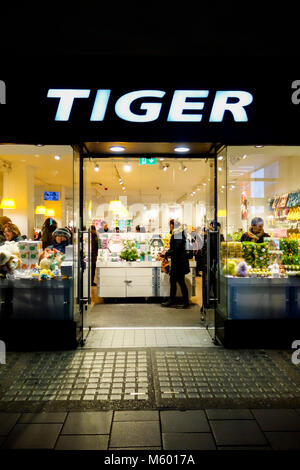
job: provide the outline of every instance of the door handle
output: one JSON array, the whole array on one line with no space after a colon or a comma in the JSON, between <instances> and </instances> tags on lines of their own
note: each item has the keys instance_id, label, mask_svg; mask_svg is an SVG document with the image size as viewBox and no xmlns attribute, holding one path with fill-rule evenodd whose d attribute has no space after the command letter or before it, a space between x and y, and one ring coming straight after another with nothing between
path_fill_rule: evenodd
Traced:
<instances>
[{"instance_id":1,"label":"door handle","mask_svg":"<svg viewBox=\"0 0 300 470\"><path fill-rule=\"evenodd\" d=\"M81 292L81 296L80 300L89 304L91 303L91 285L90 287L91 281L91 234L90 229L86 230L79 230L79 241L78 245L79 249L79 258L80 264L82 260L81 257L80 249L81 245L83 250L83 235L84 233L88 234L88 286L88 293L87 297L83 297L83 292Z\"/></svg>"}]
</instances>

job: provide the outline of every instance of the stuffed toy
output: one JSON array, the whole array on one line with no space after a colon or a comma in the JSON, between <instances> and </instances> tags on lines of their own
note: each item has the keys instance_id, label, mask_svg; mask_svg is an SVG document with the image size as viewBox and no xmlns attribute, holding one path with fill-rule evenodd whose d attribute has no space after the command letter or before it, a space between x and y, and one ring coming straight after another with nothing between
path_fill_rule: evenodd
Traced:
<instances>
[{"instance_id":1,"label":"stuffed toy","mask_svg":"<svg viewBox=\"0 0 300 470\"><path fill-rule=\"evenodd\" d=\"M1 246L0 249L0 277L7 277L7 274L11 274L14 271L19 268L21 263L19 258L11 253L7 248L7 246Z\"/></svg>"},{"instance_id":2,"label":"stuffed toy","mask_svg":"<svg viewBox=\"0 0 300 470\"><path fill-rule=\"evenodd\" d=\"M42 268L49 269L52 271L57 267L60 268L61 264L65 257L65 255L55 249L48 249L46 248L42 253L39 258L40 265Z\"/></svg>"},{"instance_id":3,"label":"stuffed toy","mask_svg":"<svg viewBox=\"0 0 300 470\"><path fill-rule=\"evenodd\" d=\"M245 261L241 261L237 266L237 270L236 273L238 277L247 277L248 275L248 267Z\"/></svg>"}]
</instances>

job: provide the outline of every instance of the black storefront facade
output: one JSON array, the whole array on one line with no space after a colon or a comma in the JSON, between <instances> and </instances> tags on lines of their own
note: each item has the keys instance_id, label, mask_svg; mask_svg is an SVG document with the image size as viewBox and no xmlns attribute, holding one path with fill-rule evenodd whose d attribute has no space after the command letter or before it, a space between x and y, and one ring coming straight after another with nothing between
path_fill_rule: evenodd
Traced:
<instances>
[{"instance_id":1,"label":"black storefront facade","mask_svg":"<svg viewBox=\"0 0 300 470\"><path fill-rule=\"evenodd\" d=\"M90 298L83 293L82 269L80 260L85 229L83 217L83 169L85 158L105 158L103 151L89 145L91 143L143 143L196 144L203 149L194 156L213 159L214 163L214 229L209 235L208 274L209 287L206 302L207 328L212 331L212 337L227 347L290 347L300 326L300 282L297 276L264 280L256 276L247 279L224 276L220 260L221 252L217 223L220 209L229 212L228 184L222 197L223 207L218 207L220 184L220 175L218 171L218 159L221 153L229 172L229 148L245 146L284 147L300 147L299 121L300 113L300 82L295 76L273 75L263 74L250 78L240 73L240 68L226 76L210 69L200 74L196 64L189 64L188 72L177 70L172 61L149 62L120 60L116 62L105 61L100 68L91 66L86 70L69 69L61 65L45 66L41 70L26 74L12 73L8 67L1 77L0 136L1 144L46 145L71 145L74 151L74 172L77 176L77 188L74 192L74 208L77 222L74 226L74 276L69 281L69 289L62 288L61 301L67 303L74 316L53 321L10 320L7 311L13 307L11 300L18 290L11 284L9 289L1 287L1 337L8 345L8 349L74 348L83 343L83 315ZM261 294L264 314L251 317L237 315L238 311L257 299ZM36 304L33 308L42 309L42 299L48 298L40 293L40 306ZM139 156L154 156L144 150ZM274 295L280 289L280 298ZM239 286L245 280L248 284ZM283 305L277 309L279 301Z\"/></svg>"}]
</instances>

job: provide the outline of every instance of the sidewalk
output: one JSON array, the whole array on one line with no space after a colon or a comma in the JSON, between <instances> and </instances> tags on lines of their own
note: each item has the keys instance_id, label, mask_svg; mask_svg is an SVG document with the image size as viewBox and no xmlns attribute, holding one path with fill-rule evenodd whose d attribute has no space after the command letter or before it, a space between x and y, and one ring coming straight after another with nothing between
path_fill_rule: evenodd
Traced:
<instances>
[{"instance_id":1,"label":"sidewalk","mask_svg":"<svg viewBox=\"0 0 300 470\"><path fill-rule=\"evenodd\" d=\"M251 410L247 409L214 409L210 410L166 411L120 411L37 413L26 413L22 414L0 413L0 432L2 449L40 449L75 450L211 450L300 450L300 410L274 409Z\"/></svg>"},{"instance_id":2,"label":"sidewalk","mask_svg":"<svg viewBox=\"0 0 300 470\"><path fill-rule=\"evenodd\" d=\"M0 365L0 449L31 448L54 449L89 449L112 450L122 449L159 450L198 450L249 449L300 450L300 368L291 362L291 351L277 350L230 350L216 347L196 348L191 347L80 349L72 351L8 353L6 365Z\"/></svg>"}]
</instances>

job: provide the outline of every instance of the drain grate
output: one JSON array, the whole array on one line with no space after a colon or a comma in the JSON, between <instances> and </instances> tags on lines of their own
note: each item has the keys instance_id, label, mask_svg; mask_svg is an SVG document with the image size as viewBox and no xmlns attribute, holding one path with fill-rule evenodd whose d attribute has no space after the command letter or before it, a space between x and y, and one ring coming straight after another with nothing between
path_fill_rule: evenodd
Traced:
<instances>
[{"instance_id":1,"label":"drain grate","mask_svg":"<svg viewBox=\"0 0 300 470\"><path fill-rule=\"evenodd\" d=\"M3 396L0 401L44 401L61 400L65 401L96 400L148 400L149 372L149 359L147 351L89 352L80 352L62 354L48 353L32 361L18 376Z\"/></svg>"},{"instance_id":2,"label":"drain grate","mask_svg":"<svg viewBox=\"0 0 300 470\"><path fill-rule=\"evenodd\" d=\"M174 351L170 352L162 351L154 353L154 376L157 382L156 387L159 401L166 399L189 399L193 398L200 399L239 399L243 400L254 399L291 399L300 398L299 384L295 383L288 375L284 373L268 355L245 351L220 351L199 350L197 351Z\"/></svg>"}]
</instances>

